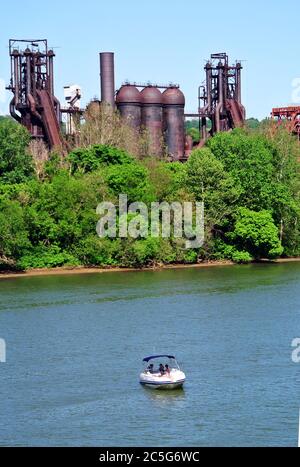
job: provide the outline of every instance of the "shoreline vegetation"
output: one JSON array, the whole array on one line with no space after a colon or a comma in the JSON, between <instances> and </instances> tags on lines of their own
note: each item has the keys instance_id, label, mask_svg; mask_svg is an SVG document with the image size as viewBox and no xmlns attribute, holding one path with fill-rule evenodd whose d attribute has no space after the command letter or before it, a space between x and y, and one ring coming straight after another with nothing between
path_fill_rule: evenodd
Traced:
<instances>
[{"instance_id":1,"label":"shoreline vegetation","mask_svg":"<svg viewBox=\"0 0 300 467\"><path fill-rule=\"evenodd\" d=\"M97 267L86 267L82 266L70 267L44 268L39 268L16 272L14 271L0 271L0 279L26 277L65 275L95 274L127 272L157 272L166 270L187 269L197 269L213 267L236 266L240 264L229 260L212 260L194 264L178 264L158 265L154 267L129 268L123 267L109 267L105 268ZM280 258L273 260L263 259L259 261L255 261L247 264L279 264L293 262L300 262L300 257L291 257L289 258Z\"/></svg>"},{"instance_id":2,"label":"shoreline vegetation","mask_svg":"<svg viewBox=\"0 0 300 467\"><path fill-rule=\"evenodd\" d=\"M210 138L202 148L195 146L186 162L169 161L166 154L160 158L152 156L146 135L133 135L117 115L99 108L95 114L87 115L78 140L69 143L63 151L49 151L42 142L32 140L26 128L6 117L0 119L0 274L6 276L32 274L36 271L93 271L123 271L160 269L160 265L167 267L196 267L215 264L249 263L280 258L300 257L300 143L283 126L269 120L260 124L258 128L237 128L230 132L221 132ZM184 202L195 207L197 202L204 204L204 244L187 249L185 223L183 236L175 228L175 206L180 205L181 213ZM114 223L113 227L96 208L104 203L114 207ZM153 234L154 221L150 213L153 205L158 205L158 234ZM100 219L105 223L106 236L98 236L96 232ZM124 234L123 225L133 226L137 236ZM119 196L125 194L127 211L120 207ZM163 227L167 218L171 228L166 232ZM143 217L140 208L141 203L147 214Z\"/></svg>"}]
</instances>

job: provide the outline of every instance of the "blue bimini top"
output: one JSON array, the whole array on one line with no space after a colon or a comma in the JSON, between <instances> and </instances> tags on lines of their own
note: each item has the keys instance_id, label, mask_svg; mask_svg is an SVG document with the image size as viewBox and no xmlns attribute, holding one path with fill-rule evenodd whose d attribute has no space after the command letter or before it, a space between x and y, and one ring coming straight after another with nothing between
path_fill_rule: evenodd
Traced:
<instances>
[{"instance_id":1,"label":"blue bimini top","mask_svg":"<svg viewBox=\"0 0 300 467\"><path fill-rule=\"evenodd\" d=\"M160 358L164 358L175 359L175 357L171 355L155 355L153 356L145 357L143 360L143 362L149 362L151 360Z\"/></svg>"}]
</instances>

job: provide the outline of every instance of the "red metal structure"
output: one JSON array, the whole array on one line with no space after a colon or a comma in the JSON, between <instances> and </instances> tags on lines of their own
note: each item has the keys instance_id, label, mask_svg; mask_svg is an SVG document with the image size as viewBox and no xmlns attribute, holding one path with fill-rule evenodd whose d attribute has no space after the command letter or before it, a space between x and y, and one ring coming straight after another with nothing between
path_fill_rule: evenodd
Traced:
<instances>
[{"instance_id":1,"label":"red metal structure","mask_svg":"<svg viewBox=\"0 0 300 467\"><path fill-rule=\"evenodd\" d=\"M206 77L206 81L205 85L199 87L199 113L202 141L204 141L209 137L220 131L227 131L233 128L243 126L245 118L245 109L241 102L241 74L242 66L239 61L234 66L229 66L228 61L228 57L226 53L211 54L211 60L206 63L205 67ZM211 129L207 131L207 122L208 118L211 122Z\"/></svg>"},{"instance_id":2,"label":"red metal structure","mask_svg":"<svg viewBox=\"0 0 300 467\"><path fill-rule=\"evenodd\" d=\"M279 124L283 122L287 123L287 129L298 137L298 140L300 140L300 106L289 106L286 107L273 108L271 114L272 119L276 120Z\"/></svg>"},{"instance_id":3,"label":"red metal structure","mask_svg":"<svg viewBox=\"0 0 300 467\"><path fill-rule=\"evenodd\" d=\"M11 90L14 96L10 103L10 112L13 118L26 127L34 138L42 139L47 143L50 148L62 146L62 138L60 132L60 106L59 102L54 95L54 83L53 60L55 55L52 49L48 51L47 40L19 40L11 39L9 42L9 52L11 60L11 79L10 84L7 89Z\"/></svg>"}]
</instances>

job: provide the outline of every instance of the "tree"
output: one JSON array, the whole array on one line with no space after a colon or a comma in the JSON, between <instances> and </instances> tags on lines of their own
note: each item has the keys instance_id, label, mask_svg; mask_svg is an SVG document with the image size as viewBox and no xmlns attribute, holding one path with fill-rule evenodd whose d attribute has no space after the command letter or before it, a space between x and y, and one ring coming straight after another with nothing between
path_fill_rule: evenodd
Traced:
<instances>
[{"instance_id":1,"label":"tree","mask_svg":"<svg viewBox=\"0 0 300 467\"><path fill-rule=\"evenodd\" d=\"M3 200L0 203L0 263L11 266L12 267L16 265L16 262L30 246L30 243L28 237L28 231L25 223L23 210L17 201Z\"/></svg>"},{"instance_id":2,"label":"tree","mask_svg":"<svg viewBox=\"0 0 300 467\"><path fill-rule=\"evenodd\" d=\"M206 223L216 224L220 224L225 217L234 211L236 201L239 196L239 190L234 186L234 182L232 178L226 171L222 162L218 160L208 148L202 148L193 151L186 165L186 178L184 181L185 186L193 193L197 201L203 201L206 214Z\"/></svg>"},{"instance_id":3,"label":"tree","mask_svg":"<svg viewBox=\"0 0 300 467\"><path fill-rule=\"evenodd\" d=\"M71 172L74 173L78 171L84 173L91 172L97 170L100 166L128 164L134 162L134 158L125 151L121 149L106 145L97 144L87 148L79 148L75 149L68 155L67 159L71 166Z\"/></svg>"},{"instance_id":4,"label":"tree","mask_svg":"<svg viewBox=\"0 0 300 467\"><path fill-rule=\"evenodd\" d=\"M192 127L187 129L187 134L191 136L193 141L193 143L199 143L200 139L200 133L198 128L197 128Z\"/></svg>"},{"instance_id":5,"label":"tree","mask_svg":"<svg viewBox=\"0 0 300 467\"><path fill-rule=\"evenodd\" d=\"M261 132L267 140L272 152L273 156L274 176L276 188L273 204L273 217L276 224L280 226L280 238L285 249L285 253L291 255L298 255L300 251L299 221L300 223L300 167L299 163L300 157L300 146L296 137L290 133L284 125L274 126L274 122L268 120L261 129Z\"/></svg>"},{"instance_id":6,"label":"tree","mask_svg":"<svg viewBox=\"0 0 300 467\"><path fill-rule=\"evenodd\" d=\"M260 125L260 123L258 119L254 118L250 118L246 120L246 126L250 129L258 129Z\"/></svg>"},{"instance_id":7,"label":"tree","mask_svg":"<svg viewBox=\"0 0 300 467\"><path fill-rule=\"evenodd\" d=\"M33 170L32 159L28 151L28 145L30 140L30 136L26 128L15 122L9 118L5 118L0 121L0 181L3 183L19 183L26 180L29 177L33 175Z\"/></svg>"},{"instance_id":8,"label":"tree","mask_svg":"<svg viewBox=\"0 0 300 467\"><path fill-rule=\"evenodd\" d=\"M107 167L105 171L105 181L111 194L116 198L121 194L126 194L128 198L128 202L142 201L145 202L154 201L154 192L153 187L150 182L147 169L142 165L138 163L133 164L113 165Z\"/></svg>"},{"instance_id":9,"label":"tree","mask_svg":"<svg viewBox=\"0 0 300 467\"><path fill-rule=\"evenodd\" d=\"M279 233L278 229L275 225L271 213L265 210L257 212L242 207L239 209L233 231L227 234L227 236L230 240L234 241L237 248L245 252L247 252L256 259L265 258L275 258L279 256L283 253L283 248L279 239Z\"/></svg>"},{"instance_id":10,"label":"tree","mask_svg":"<svg viewBox=\"0 0 300 467\"><path fill-rule=\"evenodd\" d=\"M208 146L216 158L223 163L225 170L231 175L235 182L235 185L240 187L240 196L238 202L240 206L244 206L250 209L255 210L267 209L272 211L273 207L274 199L276 199L277 182L274 175L273 155L273 151L265 137L259 134L255 133L249 135L242 130L237 129L229 133L220 132L207 142Z\"/></svg>"},{"instance_id":11,"label":"tree","mask_svg":"<svg viewBox=\"0 0 300 467\"><path fill-rule=\"evenodd\" d=\"M110 106L105 104L98 105L97 102L92 103L88 107L85 113L85 123L81 126L78 138L78 146L88 148L93 145L106 145L119 148L127 151L135 156L144 156L148 154L145 151L149 141L149 136L147 131L141 131L127 124L121 116L118 110L112 112Z\"/></svg>"}]
</instances>

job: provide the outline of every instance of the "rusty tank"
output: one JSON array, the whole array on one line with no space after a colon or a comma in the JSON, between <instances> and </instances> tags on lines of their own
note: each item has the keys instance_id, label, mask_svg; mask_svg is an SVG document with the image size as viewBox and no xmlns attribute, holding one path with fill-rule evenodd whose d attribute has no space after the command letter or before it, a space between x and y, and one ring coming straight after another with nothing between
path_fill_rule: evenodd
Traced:
<instances>
[{"instance_id":1,"label":"rusty tank","mask_svg":"<svg viewBox=\"0 0 300 467\"><path fill-rule=\"evenodd\" d=\"M146 129L148 133L149 137L149 154L160 157L163 153L163 131L162 108L162 95L158 88L154 86L146 86L141 92L142 113L141 118L142 127Z\"/></svg>"},{"instance_id":2,"label":"rusty tank","mask_svg":"<svg viewBox=\"0 0 300 467\"><path fill-rule=\"evenodd\" d=\"M116 98L116 104L121 116L127 124L137 129L141 127L141 94L135 86L131 85L123 85L117 93Z\"/></svg>"},{"instance_id":3,"label":"rusty tank","mask_svg":"<svg viewBox=\"0 0 300 467\"><path fill-rule=\"evenodd\" d=\"M172 160L177 161L184 157L185 149L185 140L184 115L185 97L179 88L175 87L170 87L165 90L162 95L163 110L164 134L169 156Z\"/></svg>"}]
</instances>

